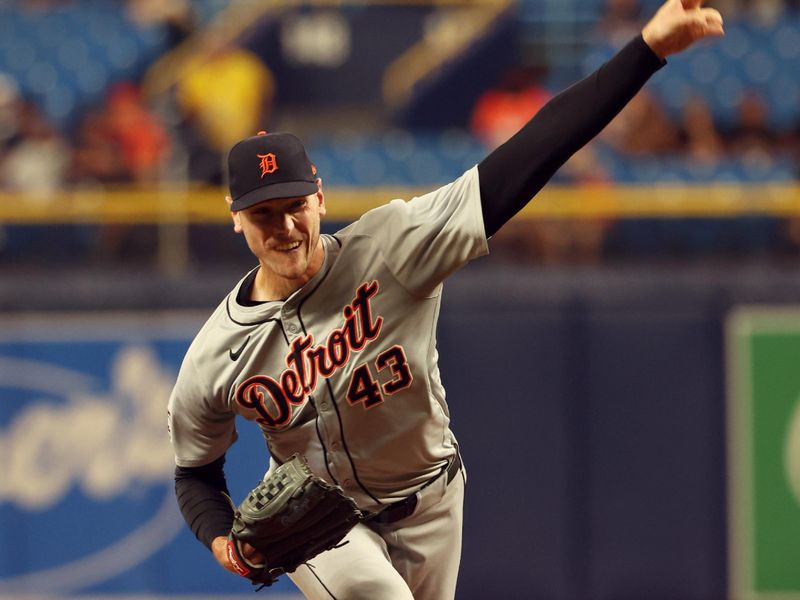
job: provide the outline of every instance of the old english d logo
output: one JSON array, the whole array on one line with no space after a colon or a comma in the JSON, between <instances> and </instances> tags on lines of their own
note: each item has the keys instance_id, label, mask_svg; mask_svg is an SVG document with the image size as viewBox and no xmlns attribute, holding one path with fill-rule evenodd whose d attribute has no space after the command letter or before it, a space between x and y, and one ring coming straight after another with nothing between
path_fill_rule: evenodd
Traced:
<instances>
[{"instance_id":1,"label":"old english d logo","mask_svg":"<svg viewBox=\"0 0 800 600\"><path fill-rule=\"evenodd\" d=\"M264 155L259 154L256 156L260 159L261 179L267 174L271 174L278 170L277 160L275 154L270 152Z\"/></svg>"}]
</instances>

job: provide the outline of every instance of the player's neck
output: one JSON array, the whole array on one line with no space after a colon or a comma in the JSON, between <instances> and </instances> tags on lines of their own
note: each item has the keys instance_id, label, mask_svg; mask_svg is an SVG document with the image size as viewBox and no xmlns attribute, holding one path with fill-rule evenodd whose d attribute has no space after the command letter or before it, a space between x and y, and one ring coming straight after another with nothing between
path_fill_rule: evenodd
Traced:
<instances>
[{"instance_id":1,"label":"player's neck","mask_svg":"<svg viewBox=\"0 0 800 600\"><path fill-rule=\"evenodd\" d=\"M257 302L283 300L299 289L314 277L323 265L325 253L324 244L319 240L306 270L301 276L294 278L283 277L262 262L254 280L250 293L250 299Z\"/></svg>"}]
</instances>

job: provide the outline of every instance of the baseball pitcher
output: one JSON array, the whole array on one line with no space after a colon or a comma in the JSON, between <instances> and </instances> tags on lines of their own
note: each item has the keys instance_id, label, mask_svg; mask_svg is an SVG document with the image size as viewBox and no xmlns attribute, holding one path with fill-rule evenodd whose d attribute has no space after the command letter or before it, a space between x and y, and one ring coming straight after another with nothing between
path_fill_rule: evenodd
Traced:
<instances>
[{"instance_id":1,"label":"baseball pitcher","mask_svg":"<svg viewBox=\"0 0 800 600\"><path fill-rule=\"evenodd\" d=\"M681 51L703 37L723 35L721 15L698 0L668 0L636 38L596 72L557 96L514 136L455 181L411 201L393 200L332 235L320 235L320 221L327 209L323 187L300 139L288 133L264 133L242 140L229 153L230 212L235 232L242 234L258 263L221 302L189 347L169 403L169 426L176 459L176 497L188 525L224 568L266 586L285 572L308 598L440 600L454 598L460 555L465 474L437 364L436 326L444 279L466 263L489 252L487 240L537 193L568 158L601 131L673 53ZM270 465L262 483L238 505L229 500L224 473L225 452L236 440L237 415L258 424L269 448Z\"/></svg>"}]
</instances>

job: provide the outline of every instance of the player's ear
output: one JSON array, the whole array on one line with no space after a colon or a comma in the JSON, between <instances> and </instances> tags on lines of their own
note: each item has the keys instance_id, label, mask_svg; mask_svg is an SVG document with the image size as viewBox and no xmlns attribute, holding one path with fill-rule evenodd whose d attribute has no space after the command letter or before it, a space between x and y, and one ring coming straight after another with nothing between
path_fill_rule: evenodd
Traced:
<instances>
[{"instance_id":1,"label":"player's ear","mask_svg":"<svg viewBox=\"0 0 800 600\"><path fill-rule=\"evenodd\" d=\"M326 209L323 190L322 189L322 182L321 178L317 178L316 182L318 187L318 190L316 194L317 199L319 203L319 212L320 216L324 216L326 213Z\"/></svg>"},{"instance_id":2,"label":"player's ear","mask_svg":"<svg viewBox=\"0 0 800 600\"><path fill-rule=\"evenodd\" d=\"M226 196L225 199L227 205L230 212L234 227L234 231L237 233L241 233L242 229L241 224L241 218L239 212L231 210L232 203L232 199L230 196Z\"/></svg>"}]
</instances>

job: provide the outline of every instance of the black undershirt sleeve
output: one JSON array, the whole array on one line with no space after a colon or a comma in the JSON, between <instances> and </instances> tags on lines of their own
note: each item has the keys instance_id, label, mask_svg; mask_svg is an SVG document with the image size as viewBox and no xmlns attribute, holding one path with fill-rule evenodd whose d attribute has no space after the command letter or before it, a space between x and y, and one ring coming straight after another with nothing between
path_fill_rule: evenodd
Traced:
<instances>
[{"instance_id":1,"label":"black undershirt sleeve","mask_svg":"<svg viewBox=\"0 0 800 600\"><path fill-rule=\"evenodd\" d=\"M649 47L640 34L594 73L565 90L551 100L518 132L502 145L492 152L478 165L482 208L487 238L495 233L533 198L562 165L576 152L598 134L638 92L651 76L665 64Z\"/></svg>"},{"instance_id":2,"label":"black undershirt sleeve","mask_svg":"<svg viewBox=\"0 0 800 600\"><path fill-rule=\"evenodd\" d=\"M224 455L210 464L199 467L175 467L175 489L177 501L184 518L197 539L210 548L214 539L219 536L228 536L233 522L233 510L227 497L228 490L223 468L225 460Z\"/></svg>"}]
</instances>

